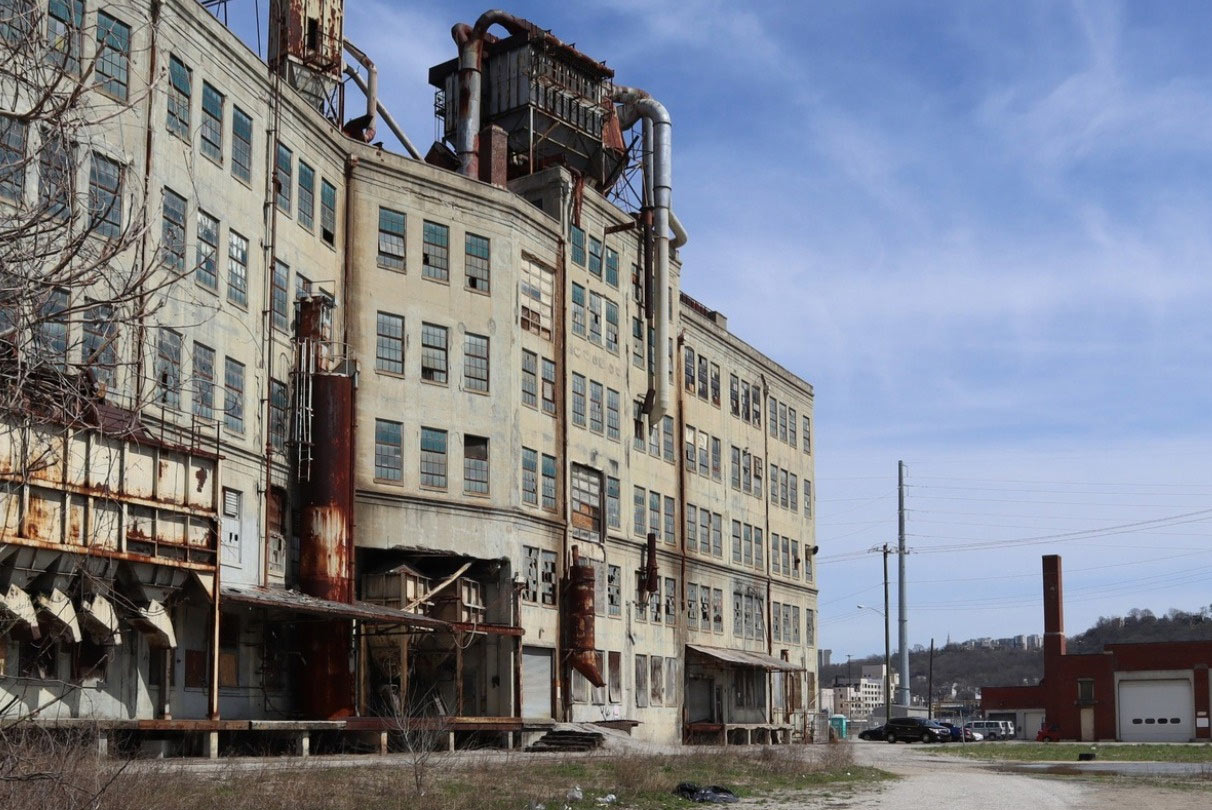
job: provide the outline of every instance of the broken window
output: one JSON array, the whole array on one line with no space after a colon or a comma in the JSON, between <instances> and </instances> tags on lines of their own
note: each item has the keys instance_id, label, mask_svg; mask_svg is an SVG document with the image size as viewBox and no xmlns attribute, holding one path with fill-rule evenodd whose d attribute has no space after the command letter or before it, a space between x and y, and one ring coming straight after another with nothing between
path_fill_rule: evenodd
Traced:
<instances>
[{"instance_id":1,"label":"broken window","mask_svg":"<svg viewBox=\"0 0 1212 810\"><path fill-rule=\"evenodd\" d=\"M464 493L485 495L489 493L489 438L477 436L464 434Z\"/></svg>"},{"instance_id":2,"label":"broken window","mask_svg":"<svg viewBox=\"0 0 1212 810\"><path fill-rule=\"evenodd\" d=\"M696 431L693 426L687 425L684 428L684 439L686 463L689 470L693 471L696 467Z\"/></svg>"},{"instance_id":3,"label":"broken window","mask_svg":"<svg viewBox=\"0 0 1212 810\"><path fill-rule=\"evenodd\" d=\"M619 312L617 304L608 299L604 299L605 315L605 347L611 352L617 354L619 342Z\"/></svg>"},{"instance_id":4,"label":"broken window","mask_svg":"<svg viewBox=\"0 0 1212 810\"><path fill-rule=\"evenodd\" d=\"M449 230L448 226L424 220L423 229L423 256L422 273L425 277L445 282L449 280Z\"/></svg>"},{"instance_id":5,"label":"broken window","mask_svg":"<svg viewBox=\"0 0 1212 810\"><path fill-rule=\"evenodd\" d=\"M446 384L448 371L447 354L448 349L447 328L423 322L422 330L421 375L423 380L436 383Z\"/></svg>"},{"instance_id":6,"label":"broken window","mask_svg":"<svg viewBox=\"0 0 1212 810\"><path fill-rule=\"evenodd\" d=\"M638 317L633 318L632 351L632 357L633 365L639 368L644 368L645 348L645 339L642 319Z\"/></svg>"},{"instance_id":7,"label":"broken window","mask_svg":"<svg viewBox=\"0 0 1212 810\"><path fill-rule=\"evenodd\" d=\"M714 406L719 407L721 403L721 374L719 364L712 363L710 367L710 392L711 402Z\"/></svg>"},{"instance_id":8,"label":"broken window","mask_svg":"<svg viewBox=\"0 0 1212 810\"><path fill-rule=\"evenodd\" d=\"M684 371L684 383L686 390L692 393L695 391L696 383L696 374L695 353L693 348L689 346L684 346L684 359L683 363Z\"/></svg>"},{"instance_id":9,"label":"broken window","mask_svg":"<svg viewBox=\"0 0 1212 810\"><path fill-rule=\"evenodd\" d=\"M89 187L90 227L94 233L105 238L115 238L119 235L122 225L122 167L114 161L94 153L91 160Z\"/></svg>"},{"instance_id":10,"label":"broken window","mask_svg":"<svg viewBox=\"0 0 1212 810\"><path fill-rule=\"evenodd\" d=\"M612 389L607 389L607 419L606 426L608 438L614 441L619 441L621 434L621 398L619 392Z\"/></svg>"},{"instance_id":11,"label":"broken window","mask_svg":"<svg viewBox=\"0 0 1212 810\"><path fill-rule=\"evenodd\" d=\"M199 210L197 214L197 239L195 277L198 283L211 290L216 290L218 286L217 267L218 242L220 225L218 220L204 211Z\"/></svg>"},{"instance_id":12,"label":"broken window","mask_svg":"<svg viewBox=\"0 0 1212 810\"><path fill-rule=\"evenodd\" d=\"M247 280L248 242L246 238L233 230L229 230L228 273L228 282L227 295L228 301L242 308L247 306Z\"/></svg>"},{"instance_id":13,"label":"broken window","mask_svg":"<svg viewBox=\"0 0 1212 810\"><path fill-rule=\"evenodd\" d=\"M714 633L721 634L724 632L723 607L723 589L713 588L711 605L712 615L712 627Z\"/></svg>"},{"instance_id":14,"label":"broken window","mask_svg":"<svg viewBox=\"0 0 1212 810\"><path fill-rule=\"evenodd\" d=\"M810 423L810 417L806 416L802 416L802 447L805 454L811 454Z\"/></svg>"},{"instance_id":15,"label":"broken window","mask_svg":"<svg viewBox=\"0 0 1212 810\"><path fill-rule=\"evenodd\" d=\"M542 362L542 389L543 411L551 416L556 414L556 398L555 388L556 366L554 361L544 358Z\"/></svg>"},{"instance_id":16,"label":"broken window","mask_svg":"<svg viewBox=\"0 0 1212 810\"><path fill-rule=\"evenodd\" d=\"M183 273L185 268L185 233L187 204L185 199L166 187L163 191L161 250L161 259L169 269L178 273Z\"/></svg>"},{"instance_id":17,"label":"broken window","mask_svg":"<svg viewBox=\"0 0 1212 810\"><path fill-rule=\"evenodd\" d=\"M279 141L277 145L274 175L275 195L275 201L278 208L287 216L291 215L293 172L293 152Z\"/></svg>"},{"instance_id":18,"label":"broken window","mask_svg":"<svg viewBox=\"0 0 1212 810\"><path fill-rule=\"evenodd\" d=\"M405 233L406 217L404 213L380 206L379 211L377 263L379 267L402 271L406 270L406 237Z\"/></svg>"},{"instance_id":19,"label":"broken window","mask_svg":"<svg viewBox=\"0 0 1212 810\"><path fill-rule=\"evenodd\" d=\"M621 570L620 566L612 565L608 566L607 581L607 613L611 616L620 616L622 612L621 589Z\"/></svg>"},{"instance_id":20,"label":"broken window","mask_svg":"<svg viewBox=\"0 0 1212 810\"><path fill-rule=\"evenodd\" d=\"M731 485L733 489L739 490L741 487L741 452L740 448L736 446L731 446Z\"/></svg>"},{"instance_id":21,"label":"broken window","mask_svg":"<svg viewBox=\"0 0 1212 810\"><path fill-rule=\"evenodd\" d=\"M288 309L288 302L289 266L280 260L276 260L273 269L271 277L271 303L273 328L286 332L289 324Z\"/></svg>"},{"instance_id":22,"label":"broken window","mask_svg":"<svg viewBox=\"0 0 1212 810\"><path fill-rule=\"evenodd\" d=\"M687 625L689 629L698 629L699 608L698 585L694 583L687 583L686 589L686 601Z\"/></svg>"},{"instance_id":23,"label":"broken window","mask_svg":"<svg viewBox=\"0 0 1212 810\"><path fill-rule=\"evenodd\" d=\"M602 254L603 246L601 241L594 237L589 237L588 271L595 276L601 277L602 273Z\"/></svg>"},{"instance_id":24,"label":"broken window","mask_svg":"<svg viewBox=\"0 0 1212 810\"><path fill-rule=\"evenodd\" d=\"M730 374L730 409L733 416L740 416L740 403L739 380L735 374Z\"/></svg>"},{"instance_id":25,"label":"broken window","mask_svg":"<svg viewBox=\"0 0 1212 810\"><path fill-rule=\"evenodd\" d=\"M158 331L157 342L157 354L155 370L156 382L159 389L159 400L162 405L177 409L180 405L181 361L182 336L173 330L162 328Z\"/></svg>"},{"instance_id":26,"label":"broken window","mask_svg":"<svg viewBox=\"0 0 1212 810\"><path fill-rule=\"evenodd\" d=\"M470 289L480 292L488 293L490 289L490 242L488 238L468 233L465 236L465 264L466 286Z\"/></svg>"},{"instance_id":27,"label":"broken window","mask_svg":"<svg viewBox=\"0 0 1212 810\"><path fill-rule=\"evenodd\" d=\"M633 525L633 533L640 536L645 536L647 530L646 509L646 491L643 487L635 486L633 489L633 508L634 512Z\"/></svg>"},{"instance_id":28,"label":"broken window","mask_svg":"<svg viewBox=\"0 0 1212 810\"><path fill-rule=\"evenodd\" d=\"M237 433L244 433L244 387L245 365L231 358L226 356L224 369L225 377L224 423L227 429Z\"/></svg>"},{"instance_id":29,"label":"broken window","mask_svg":"<svg viewBox=\"0 0 1212 810\"><path fill-rule=\"evenodd\" d=\"M539 575L540 561L539 549L529 546L523 546L524 564L524 586L521 597L523 601L534 603L538 601L540 574Z\"/></svg>"},{"instance_id":30,"label":"broken window","mask_svg":"<svg viewBox=\"0 0 1212 810\"><path fill-rule=\"evenodd\" d=\"M603 333L603 314L604 300L602 296L595 292L590 292L588 310L588 340L601 345ZM617 329L616 331L616 345L617 343Z\"/></svg>"},{"instance_id":31,"label":"broken window","mask_svg":"<svg viewBox=\"0 0 1212 810\"><path fill-rule=\"evenodd\" d=\"M755 426L760 427L762 419L761 414L761 405L762 397L759 386L755 384L752 387L752 421Z\"/></svg>"},{"instance_id":32,"label":"broken window","mask_svg":"<svg viewBox=\"0 0 1212 810\"><path fill-rule=\"evenodd\" d=\"M586 263L586 257L585 234L584 230L576 225L572 225L570 242L571 244L571 259L574 263L584 267Z\"/></svg>"},{"instance_id":33,"label":"broken window","mask_svg":"<svg viewBox=\"0 0 1212 810\"><path fill-rule=\"evenodd\" d=\"M777 602L772 602L772 639L775 641L782 641L781 616L781 603Z\"/></svg>"},{"instance_id":34,"label":"broken window","mask_svg":"<svg viewBox=\"0 0 1212 810\"><path fill-rule=\"evenodd\" d=\"M698 460L698 473L706 478L709 474L709 469L710 463L708 447L710 438L708 434L700 431L697 437L698 443L698 450L697 454Z\"/></svg>"},{"instance_id":35,"label":"broken window","mask_svg":"<svg viewBox=\"0 0 1212 810\"><path fill-rule=\"evenodd\" d=\"M599 543L603 536L602 509L602 477L599 471L574 463L571 469L571 492L572 506L571 521L573 530L579 536Z\"/></svg>"},{"instance_id":36,"label":"broken window","mask_svg":"<svg viewBox=\"0 0 1212 810\"><path fill-rule=\"evenodd\" d=\"M116 383L117 360L117 333L118 327L113 306L108 304L98 304L89 308L85 314L82 359L85 365L91 368L97 380L112 389Z\"/></svg>"},{"instance_id":37,"label":"broken window","mask_svg":"<svg viewBox=\"0 0 1212 810\"><path fill-rule=\"evenodd\" d=\"M540 602L545 605L554 606L556 601L556 553L549 551L541 551L540 556Z\"/></svg>"},{"instance_id":38,"label":"broken window","mask_svg":"<svg viewBox=\"0 0 1212 810\"><path fill-rule=\"evenodd\" d=\"M665 622L671 626L676 625L678 612L678 592L676 579L666 577L664 581L665 592L664 593L664 603Z\"/></svg>"},{"instance_id":39,"label":"broken window","mask_svg":"<svg viewBox=\"0 0 1212 810\"><path fill-rule=\"evenodd\" d=\"M734 637L739 638L744 637L744 618L743 595L739 589L733 591L733 617Z\"/></svg>"},{"instance_id":40,"label":"broken window","mask_svg":"<svg viewBox=\"0 0 1212 810\"><path fill-rule=\"evenodd\" d=\"M194 382L193 413L204 419L213 419L214 395L214 364L215 354L214 350L202 344L194 342L194 365L193 374Z\"/></svg>"},{"instance_id":41,"label":"broken window","mask_svg":"<svg viewBox=\"0 0 1212 810\"><path fill-rule=\"evenodd\" d=\"M582 336L586 335L585 287L573 282L571 299L572 301L572 333Z\"/></svg>"},{"instance_id":42,"label":"broken window","mask_svg":"<svg viewBox=\"0 0 1212 810\"><path fill-rule=\"evenodd\" d=\"M223 95L209 83L204 81L202 95L202 115L200 123L200 150L202 154L216 161L221 165L223 161L223 121L225 100Z\"/></svg>"},{"instance_id":43,"label":"broken window","mask_svg":"<svg viewBox=\"0 0 1212 810\"><path fill-rule=\"evenodd\" d=\"M96 36L97 53L94 71L96 83L102 91L119 100L126 100L128 92L131 27L102 11L98 11Z\"/></svg>"},{"instance_id":44,"label":"broken window","mask_svg":"<svg viewBox=\"0 0 1212 810\"><path fill-rule=\"evenodd\" d=\"M520 310L520 324L523 330L531 332L548 340L551 336L553 305L553 272L546 267L523 256L519 285Z\"/></svg>"},{"instance_id":45,"label":"broken window","mask_svg":"<svg viewBox=\"0 0 1212 810\"><path fill-rule=\"evenodd\" d=\"M709 397L709 362L705 355L700 354L698 360L698 397L706 401Z\"/></svg>"},{"instance_id":46,"label":"broken window","mask_svg":"<svg viewBox=\"0 0 1212 810\"><path fill-rule=\"evenodd\" d=\"M788 407L788 423L789 443L793 448L797 447L797 426L798 422L796 409Z\"/></svg>"}]
</instances>

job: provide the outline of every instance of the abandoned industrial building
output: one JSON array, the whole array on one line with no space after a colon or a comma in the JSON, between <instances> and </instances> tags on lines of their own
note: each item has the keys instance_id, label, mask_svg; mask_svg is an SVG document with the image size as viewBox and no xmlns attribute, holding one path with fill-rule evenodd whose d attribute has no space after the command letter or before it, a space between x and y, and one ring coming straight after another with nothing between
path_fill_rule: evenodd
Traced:
<instances>
[{"instance_id":1,"label":"abandoned industrial building","mask_svg":"<svg viewBox=\"0 0 1212 810\"><path fill-rule=\"evenodd\" d=\"M0 9L4 109L0 109L0 207L6 235L0 303L0 505L0 712L51 725L90 724L115 741L213 755L262 733L313 747L390 744L393 731L430 729L451 743L524 744L559 721L606 724L651 741L785 742L811 735L816 689L812 387L729 332L724 316L682 293L680 249L688 238L673 209L672 116L646 92L616 84L613 70L529 22L497 11L453 28L452 59L429 70L441 138L422 155L380 102L374 57L344 39L342 0L271 1L266 61L222 22L223 4L176 0L11 0ZM392 128L407 155L373 144L377 127Z\"/></svg>"}]
</instances>

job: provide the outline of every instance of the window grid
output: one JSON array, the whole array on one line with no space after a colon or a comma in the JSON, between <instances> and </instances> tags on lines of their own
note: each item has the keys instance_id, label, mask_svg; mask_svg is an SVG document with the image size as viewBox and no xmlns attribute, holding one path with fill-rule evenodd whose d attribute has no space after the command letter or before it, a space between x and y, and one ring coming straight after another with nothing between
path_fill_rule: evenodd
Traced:
<instances>
[{"instance_id":1,"label":"window grid","mask_svg":"<svg viewBox=\"0 0 1212 810\"><path fill-rule=\"evenodd\" d=\"M447 485L447 432L443 430L421 427L421 455L420 460L421 486L444 489Z\"/></svg>"},{"instance_id":2,"label":"window grid","mask_svg":"<svg viewBox=\"0 0 1212 810\"><path fill-rule=\"evenodd\" d=\"M406 217L404 213L383 207L379 207L378 266L389 269L402 271L406 269L405 232Z\"/></svg>"},{"instance_id":3,"label":"window grid","mask_svg":"<svg viewBox=\"0 0 1212 810\"><path fill-rule=\"evenodd\" d=\"M402 477L402 442L401 423L380 419L376 419L375 426L375 478L390 481L400 481Z\"/></svg>"},{"instance_id":4,"label":"window grid","mask_svg":"<svg viewBox=\"0 0 1212 810\"><path fill-rule=\"evenodd\" d=\"M519 286L520 309L519 320L521 328L549 340L551 335L553 313L554 273L544 266L523 257Z\"/></svg>"},{"instance_id":5,"label":"window grid","mask_svg":"<svg viewBox=\"0 0 1212 810\"><path fill-rule=\"evenodd\" d=\"M225 358L224 379L225 390L224 421L225 425L228 429L238 433L244 433L244 376L245 368L243 364L231 358Z\"/></svg>"},{"instance_id":6,"label":"window grid","mask_svg":"<svg viewBox=\"0 0 1212 810\"><path fill-rule=\"evenodd\" d=\"M605 269L605 282L615 288L619 287L619 255L617 251L608 247L606 250Z\"/></svg>"},{"instance_id":7,"label":"window grid","mask_svg":"<svg viewBox=\"0 0 1212 810\"><path fill-rule=\"evenodd\" d=\"M246 238L229 228L228 273L227 297L229 301L243 308L247 306L247 268L248 242Z\"/></svg>"},{"instance_id":8,"label":"window grid","mask_svg":"<svg viewBox=\"0 0 1212 810\"><path fill-rule=\"evenodd\" d=\"M583 267L586 265L586 257L585 234L584 230L574 224L571 228L571 258L574 263Z\"/></svg>"},{"instance_id":9,"label":"window grid","mask_svg":"<svg viewBox=\"0 0 1212 810\"><path fill-rule=\"evenodd\" d=\"M276 260L271 277L271 298L272 324L275 329L286 331L289 323L288 314L288 300L289 266L280 260Z\"/></svg>"},{"instance_id":10,"label":"window grid","mask_svg":"<svg viewBox=\"0 0 1212 810\"><path fill-rule=\"evenodd\" d=\"M166 187L163 193L162 255L168 268L178 273L183 273L185 268L185 223L187 204L185 199Z\"/></svg>"},{"instance_id":11,"label":"window grid","mask_svg":"<svg viewBox=\"0 0 1212 810\"><path fill-rule=\"evenodd\" d=\"M572 283L572 329L573 333L584 337L586 333L585 288L578 284Z\"/></svg>"},{"instance_id":12,"label":"window grid","mask_svg":"<svg viewBox=\"0 0 1212 810\"><path fill-rule=\"evenodd\" d=\"M603 407L604 405L604 388L601 383L594 381L590 381L590 394L589 427L591 431L599 434L603 433L604 425Z\"/></svg>"},{"instance_id":13,"label":"window grid","mask_svg":"<svg viewBox=\"0 0 1212 810\"><path fill-rule=\"evenodd\" d=\"M542 388L543 410L546 413L554 416L556 412L555 385L556 375L556 366L554 361L544 358L542 361Z\"/></svg>"},{"instance_id":14,"label":"window grid","mask_svg":"<svg viewBox=\"0 0 1212 810\"><path fill-rule=\"evenodd\" d=\"M0 194L12 200L20 201L24 198L27 139L28 127L26 123L6 116L0 116Z\"/></svg>"},{"instance_id":15,"label":"window grid","mask_svg":"<svg viewBox=\"0 0 1212 810\"><path fill-rule=\"evenodd\" d=\"M467 233L465 237L465 263L466 287L481 292L490 292L490 239L475 234Z\"/></svg>"},{"instance_id":16,"label":"window grid","mask_svg":"<svg viewBox=\"0 0 1212 810\"><path fill-rule=\"evenodd\" d=\"M482 437L464 434L464 492L470 494L485 495L489 494L489 441L488 437Z\"/></svg>"},{"instance_id":17,"label":"window grid","mask_svg":"<svg viewBox=\"0 0 1212 810\"><path fill-rule=\"evenodd\" d=\"M608 438L614 441L619 441L621 436L621 397L619 392L612 389L607 389L607 421L606 425Z\"/></svg>"},{"instance_id":18,"label":"window grid","mask_svg":"<svg viewBox=\"0 0 1212 810\"><path fill-rule=\"evenodd\" d=\"M117 322L114 317L114 307L107 304L99 304L89 308L86 313L83 326L84 338L82 348L82 361L90 367L97 379L111 388L115 385L117 364Z\"/></svg>"},{"instance_id":19,"label":"window grid","mask_svg":"<svg viewBox=\"0 0 1212 810\"><path fill-rule=\"evenodd\" d=\"M489 391L489 378L490 374L489 357L489 337L467 333L465 337L464 348L464 385L467 390L486 393Z\"/></svg>"},{"instance_id":20,"label":"window grid","mask_svg":"<svg viewBox=\"0 0 1212 810\"><path fill-rule=\"evenodd\" d=\"M300 225L310 231L314 226L315 182L315 170L309 165L300 159L298 166L298 202L297 217Z\"/></svg>"},{"instance_id":21,"label":"window grid","mask_svg":"<svg viewBox=\"0 0 1212 810\"><path fill-rule=\"evenodd\" d=\"M606 324L605 333L605 346L611 352L617 354L619 349L619 313L617 304L608 299L605 299L605 320Z\"/></svg>"},{"instance_id":22,"label":"window grid","mask_svg":"<svg viewBox=\"0 0 1212 810\"><path fill-rule=\"evenodd\" d=\"M376 370L403 375L404 369L404 317L379 311L376 318Z\"/></svg>"},{"instance_id":23,"label":"window grid","mask_svg":"<svg viewBox=\"0 0 1212 810\"><path fill-rule=\"evenodd\" d=\"M544 454L542 458L542 508L551 511L556 511L556 480L557 470L555 457Z\"/></svg>"},{"instance_id":24,"label":"window grid","mask_svg":"<svg viewBox=\"0 0 1212 810\"><path fill-rule=\"evenodd\" d=\"M589 254L588 271L595 276L601 278L603 266L602 255L603 246L601 241L594 237L590 237L589 242Z\"/></svg>"},{"instance_id":25,"label":"window grid","mask_svg":"<svg viewBox=\"0 0 1212 810\"><path fill-rule=\"evenodd\" d=\"M194 381L193 414L205 419L214 419L214 362L215 354L214 350L202 344L194 342L194 362L193 375Z\"/></svg>"},{"instance_id":26,"label":"window grid","mask_svg":"<svg viewBox=\"0 0 1212 810\"><path fill-rule=\"evenodd\" d=\"M238 107L233 105L232 114L232 175L246 182L251 181L252 139L253 126L251 117Z\"/></svg>"},{"instance_id":27,"label":"window grid","mask_svg":"<svg viewBox=\"0 0 1212 810\"><path fill-rule=\"evenodd\" d=\"M446 225L425 221L423 225L423 258L422 273L424 277L442 281L449 281L449 229Z\"/></svg>"},{"instance_id":28,"label":"window grid","mask_svg":"<svg viewBox=\"0 0 1212 810\"><path fill-rule=\"evenodd\" d=\"M54 66L72 75L79 75L82 49L82 34L84 7L84 0L51 0L48 5L47 18L47 27L48 61Z\"/></svg>"},{"instance_id":29,"label":"window grid","mask_svg":"<svg viewBox=\"0 0 1212 810\"><path fill-rule=\"evenodd\" d=\"M289 217L291 213L292 199L293 165L293 152L282 143L277 143L274 174L275 194L275 201L278 208Z\"/></svg>"},{"instance_id":30,"label":"window grid","mask_svg":"<svg viewBox=\"0 0 1212 810\"><path fill-rule=\"evenodd\" d=\"M271 446L276 453L285 454L288 432L288 411L289 401L287 385L278 380L270 379L270 419L269 430Z\"/></svg>"},{"instance_id":31,"label":"window grid","mask_svg":"<svg viewBox=\"0 0 1212 810\"><path fill-rule=\"evenodd\" d=\"M448 331L446 327L422 323L422 357L421 374L423 380L446 385L448 376L448 365L447 361L448 347Z\"/></svg>"},{"instance_id":32,"label":"window grid","mask_svg":"<svg viewBox=\"0 0 1212 810\"><path fill-rule=\"evenodd\" d=\"M96 82L102 91L119 100L125 100L128 94L131 27L102 11L98 11L96 36L97 48L97 55L94 69Z\"/></svg>"},{"instance_id":33,"label":"window grid","mask_svg":"<svg viewBox=\"0 0 1212 810\"><path fill-rule=\"evenodd\" d=\"M532 407L537 407L538 399L538 359L536 354L523 349L522 356L522 404Z\"/></svg>"},{"instance_id":34,"label":"window grid","mask_svg":"<svg viewBox=\"0 0 1212 810\"><path fill-rule=\"evenodd\" d=\"M172 408L180 408L181 359L182 339L181 334L161 327L157 336L156 380L159 391L159 400L162 405Z\"/></svg>"},{"instance_id":35,"label":"window grid","mask_svg":"<svg viewBox=\"0 0 1212 810\"><path fill-rule=\"evenodd\" d=\"M90 228L94 234L107 238L115 238L119 236L122 225L122 170L120 165L116 162L94 153L91 161L89 186Z\"/></svg>"},{"instance_id":36,"label":"window grid","mask_svg":"<svg viewBox=\"0 0 1212 810\"><path fill-rule=\"evenodd\" d=\"M224 96L209 83L204 81L202 91L202 115L200 121L200 150L202 154L222 164L223 160L223 111L225 100Z\"/></svg>"},{"instance_id":37,"label":"window grid","mask_svg":"<svg viewBox=\"0 0 1212 810\"><path fill-rule=\"evenodd\" d=\"M325 180L321 180L321 239L330 246L335 244L336 212L336 187Z\"/></svg>"},{"instance_id":38,"label":"window grid","mask_svg":"<svg viewBox=\"0 0 1212 810\"><path fill-rule=\"evenodd\" d=\"M218 286L217 263L219 232L220 225L217 219L203 211L199 210L197 214L197 240L195 278L198 283L211 290L217 290Z\"/></svg>"},{"instance_id":39,"label":"window grid","mask_svg":"<svg viewBox=\"0 0 1212 810\"><path fill-rule=\"evenodd\" d=\"M73 208L72 204L76 188L76 170L75 153L76 145L63 138L61 134L44 131L39 156L39 205L52 216L62 218L70 217Z\"/></svg>"},{"instance_id":40,"label":"window grid","mask_svg":"<svg viewBox=\"0 0 1212 810\"><path fill-rule=\"evenodd\" d=\"M539 500L538 485L538 453L534 449L522 447L522 498L524 503L538 505Z\"/></svg>"},{"instance_id":41,"label":"window grid","mask_svg":"<svg viewBox=\"0 0 1212 810\"><path fill-rule=\"evenodd\" d=\"M169 131L188 141L190 133L190 103L192 91L192 71L175 55L170 57L170 62L167 110L167 127Z\"/></svg>"},{"instance_id":42,"label":"window grid","mask_svg":"<svg viewBox=\"0 0 1212 810\"><path fill-rule=\"evenodd\" d=\"M620 482L618 478L611 477L607 477L607 490L606 494L607 508L607 522L609 527L614 528L621 528L621 493Z\"/></svg>"},{"instance_id":43,"label":"window grid","mask_svg":"<svg viewBox=\"0 0 1212 810\"><path fill-rule=\"evenodd\" d=\"M574 373L572 376L572 420L574 425L586 427L586 380L584 376Z\"/></svg>"}]
</instances>

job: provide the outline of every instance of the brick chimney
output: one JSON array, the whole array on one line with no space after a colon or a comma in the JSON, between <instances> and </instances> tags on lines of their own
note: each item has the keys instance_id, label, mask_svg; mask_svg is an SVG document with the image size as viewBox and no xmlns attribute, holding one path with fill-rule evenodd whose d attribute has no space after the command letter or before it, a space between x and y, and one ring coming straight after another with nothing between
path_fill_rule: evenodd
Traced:
<instances>
[{"instance_id":1,"label":"brick chimney","mask_svg":"<svg viewBox=\"0 0 1212 810\"><path fill-rule=\"evenodd\" d=\"M1066 644L1063 615L1063 586L1061 556L1057 555L1047 555L1042 558L1043 578L1044 630L1045 673L1049 670L1048 662L1066 653Z\"/></svg>"},{"instance_id":2,"label":"brick chimney","mask_svg":"<svg viewBox=\"0 0 1212 810\"><path fill-rule=\"evenodd\" d=\"M508 178L508 134L501 126L493 124L481 131L479 141L479 179L502 188L506 186Z\"/></svg>"}]
</instances>

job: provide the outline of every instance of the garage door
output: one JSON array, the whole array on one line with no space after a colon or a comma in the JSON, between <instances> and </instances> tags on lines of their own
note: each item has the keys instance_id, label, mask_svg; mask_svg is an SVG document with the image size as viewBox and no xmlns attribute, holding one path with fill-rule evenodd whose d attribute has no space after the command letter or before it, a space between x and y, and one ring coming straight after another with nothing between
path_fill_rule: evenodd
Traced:
<instances>
[{"instance_id":1,"label":"garage door","mask_svg":"<svg viewBox=\"0 0 1212 810\"><path fill-rule=\"evenodd\" d=\"M523 679L522 714L525 719L550 719L552 715L552 689L554 681L553 650L533 647L523 647Z\"/></svg>"},{"instance_id":2,"label":"garage door","mask_svg":"<svg viewBox=\"0 0 1212 810\"><path fill-rule=\"evenodd\" d=\"M1123 741L1188 741L1194 737L1193 708L1193 696L1191 684L1188 680L1133 680L1120 682L1118 698L1119 722L1119 739Z\"/></svg>"}]
</instances>

